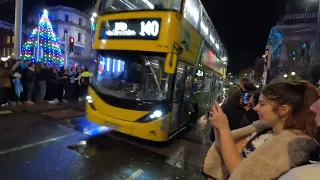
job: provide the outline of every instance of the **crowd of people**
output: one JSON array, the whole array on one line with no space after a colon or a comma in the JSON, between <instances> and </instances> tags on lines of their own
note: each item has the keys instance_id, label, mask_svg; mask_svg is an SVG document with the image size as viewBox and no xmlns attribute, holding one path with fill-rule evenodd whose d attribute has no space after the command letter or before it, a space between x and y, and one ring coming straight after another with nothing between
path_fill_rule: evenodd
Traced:
<instances>
[{"instance_id":1,"label":"crowd of people","mask_svg":"<svg viewBox=\"0 0 320 180\"><path fill-rule=\"evenodd\" d=\"M86 94L88 86L90 82L92 74L85 68L81 68L73 66L71 67L62 67L49 64L45 62L31 63L33 62L11 59L4 61L0 61L0 103L1 107L10 105L25 104L31 105L35 103L56 103L67 102L71 100L83 100Z\"/></svg>"},{"instance_id":2,"label":"crowd of people","mask_svg":"<svg viewBox=\"0 0 320 180\"><path fill-rule=\"evenodd\" d=\"M305 81L291 82L283 80L278 80L266 85L263 89L252 92L251 100L244 104L245 94L249 93L244 84L245 80L237 86L231 87L226 102L220 107L218 103L213 107L209 117L212 127L211 138L214 142L209 150L206 158L204 164L203 172L211 179L223 180L227 179L232 180L252 180L263 179L268 180L272 179L289 180L314 180L320 178L317 174L320 170L320 147L319 143L320 127L320 95L318 89L310 83Z\"/></svg>"}]
</instances>

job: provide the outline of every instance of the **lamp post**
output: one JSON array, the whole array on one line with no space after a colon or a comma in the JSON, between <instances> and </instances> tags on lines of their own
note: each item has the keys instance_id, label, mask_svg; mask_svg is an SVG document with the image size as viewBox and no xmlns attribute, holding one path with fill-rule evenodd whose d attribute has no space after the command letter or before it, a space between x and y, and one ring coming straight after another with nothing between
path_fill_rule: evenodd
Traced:
<instances>
[{"instance_id":1,"label":"lamp post","mask_svg":"<svg viewBox=\"0 0 320 180\"><path fill-rule=\"evenodd\" d=\"M93 45L93 28L95 20L95 19L98 15L95 11L94 13L93 11L92 16L90 19L91 23L90 32L90 58L92 55L92 51L93 47L92 43Z\"/></svg>"},{"instance_id":2,"label":"lamp post","mask_svg":"<svg viewBox=\"0 0 320 180\"><path fill-rule=\"evenodd\" d=\"M14 55L16 59L20 59L21 51L21 46L22 28L22 23L23 5L23 0L15 0L15 19L14 36Z\"/></svg>"},{"instance_id":3,"label":"lamp post","mask_svg":"<svg viewBox=\"0 0 320 180\"><path fill-rule=\"evenodd\" d=\"M93 35L93 30L92 30L94 22L94 18L92 16L90 20L91 21L90 34L90 58L92 55L92 51L93 47L92 46L93 40L92 33Z\"/></svg>"},{"instance_id":4,"label":"lamp post","mask_svg":"<svg viewBox=\"0 0 320 180\"><path fill-rule=\"evenodd\" d=\"M41 17L40 12L38 16L38 20L37 35L37 43L36 52L36 56L35 61L38 62L40 61L40 21ZM48 11L46 10L44 10L44 13L48 14Z\"/></svg>"}]
</instances>

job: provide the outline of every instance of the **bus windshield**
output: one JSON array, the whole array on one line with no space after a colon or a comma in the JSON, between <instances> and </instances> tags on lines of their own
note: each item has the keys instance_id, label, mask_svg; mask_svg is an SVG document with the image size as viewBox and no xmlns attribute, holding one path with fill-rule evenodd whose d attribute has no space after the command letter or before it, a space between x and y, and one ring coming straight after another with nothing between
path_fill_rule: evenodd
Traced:
<instances>
[{"instance_id":1,"label":"bus windshield","mask_svg":"<svg viewBox=\"0 0 320 180\"><path fill-rule=\"evenodd\" d=\"M100 93L120 98L127 99L139 100L144 101L156 101L165 100L167 96L167 82L160 79L166 75L163 70L164 62L164 57L158 56L130 55L123 55L119 56L111 55L106 55L100 56L99 60L96 64L94 71L94 75L93 79L92 84Z\"/></svg>"},{"instance_id":2,"label":"bus windshield","mask_svg":"<svg viewBox=\"0 0 320 180\"><path fill-rule=\"evenodd\" d=\"M106 13L114 12L129 11L151 10L171 10L180 11L181 5L181 1L183 0L105 0L105 2L103 8L103 12Z\"/></svg>"}]
</instances>

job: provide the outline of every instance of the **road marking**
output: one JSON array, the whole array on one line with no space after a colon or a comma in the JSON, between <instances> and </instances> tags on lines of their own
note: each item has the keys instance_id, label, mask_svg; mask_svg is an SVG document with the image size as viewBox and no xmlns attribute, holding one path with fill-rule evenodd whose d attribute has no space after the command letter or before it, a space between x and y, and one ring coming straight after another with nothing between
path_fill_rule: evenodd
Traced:
<instances>
[{"instance_id":1,"label":"road marking","mask_svg":"<svg viewBox=\"0 0 320 180\"><path fill-rule=\"evenodd\" d=\"M137 179L139 175L143 173L143 170L141 169L139 169L130 176L125 180L133 180Z\"/></svg>"},{"instance_id":2,"label":"road marking","mask_svg":"<svg viewBox=\"0 0 320 180\"><path fill-rule=\"evenodd\" d=\"M30 144L24 145L23 145L19 147L14 148L2 151L0 151L0 155L2 155L13 152L18 151L29 148L43 144L56 141L62 139L67 138L65 137L71 136L77 133L72 133L70 134L58 137L45 140Z\"/></svg>"},{"instance_id":3,"label":"road marking","mask_svg":"<svg viewBox=\"0 0 320 180\"><path fill-rule=\"evenodd\" d=\"M0 111L0 115L7 114L9 114L14 113L12 111L8 110L3 110L5 111Z\"/></svg>"}]
</instances>

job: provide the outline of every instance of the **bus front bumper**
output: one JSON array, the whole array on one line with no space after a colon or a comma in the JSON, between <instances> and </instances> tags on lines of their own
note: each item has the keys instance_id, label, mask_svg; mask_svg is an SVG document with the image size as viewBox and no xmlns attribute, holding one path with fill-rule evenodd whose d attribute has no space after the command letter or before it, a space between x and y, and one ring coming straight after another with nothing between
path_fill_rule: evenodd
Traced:
<instances>
[{"instance_id":1,"label":"bus front bumper","mask_svg":"<svg viewBox=\"0 0 320 180\"><path fill-rule=\"evenodd\" d=\"M87 119L92 122L100 125L108 127L114 130L122 133L125 134L144 139L152 141L162 142L168 140L169 125L169 121L170 113L160 119L156 120L146 123L132 122L123 120L108 116L99 112L95 110L87 103L86 105L86 109Z\"/></svg>"}]
</instances>

